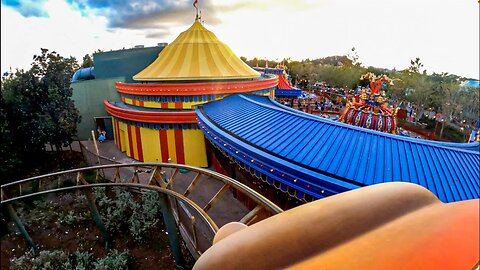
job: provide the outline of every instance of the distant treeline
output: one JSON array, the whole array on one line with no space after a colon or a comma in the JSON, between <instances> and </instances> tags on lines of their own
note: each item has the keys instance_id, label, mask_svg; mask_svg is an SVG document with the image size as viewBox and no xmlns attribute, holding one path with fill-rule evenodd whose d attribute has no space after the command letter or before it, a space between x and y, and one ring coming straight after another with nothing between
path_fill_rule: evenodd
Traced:
<instances>
[{"instance_id":1,"label":"distant treeline","mask_svg":"<svg viewBox=\"0 0 480 270\"><path fill-rule=\"evenodd\" d=\"M318 81L325 81L329 86L355 90L360 85L365 86L366 82L360 81L360 76L370 71L377 75L385 74L394 80L394 86L387 87L387 95L396 100L403 101L408 101L420 108L430 108L447 116L447 122L451 118L464 119L468 123L473 124L477 121L479 113L479 90L460 86L461 82L468 78L446 73L439 73L427 74L426 70L422 70L423 66L419 58L412 59L409 67L404 70L391 70L382 68L362 66L354 49L352 49L352 53L347 56L331 56L310 60L294 61L288 58L281 61L274 61L256 58L249 60L244 57L240 57L251 67L265 67L267 63L269 67L274 67L279 64L284 64L292 78L294 84L305 82L310 85Z\"/></svg>"}]
</instances>

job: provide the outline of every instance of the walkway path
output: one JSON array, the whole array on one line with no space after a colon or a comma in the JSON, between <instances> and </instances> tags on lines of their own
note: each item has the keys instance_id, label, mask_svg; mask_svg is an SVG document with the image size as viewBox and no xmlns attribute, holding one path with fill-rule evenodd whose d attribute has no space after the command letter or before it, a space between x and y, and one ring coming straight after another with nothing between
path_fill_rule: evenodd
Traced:
<instances>
[{"instance_id":1,"label":"walkway path","mask_svg":"<svg viewBox=\"0 0 480 270\"><path fill-rule=\"evenodd\" d=\"M99 165L103 165L117 163L128 163L132 164L140 162L129 157L118 149L113 141L105 141L102 143L97 143L99 155L104 158L98 158L93 155L96 151L93 141L80 141L84 147L83 152L88 164L92 166ZM220 202L208 213L215 221L219 227L233 220L240 220L249 211L241 202L234 198L232 193L229 189L220 199ZM217 181L210 177L203 177L195 189L188 197L198 204L202 207L207 204L216 192L222 187L223 183ZM191 182L195 174L192 172L181 172L176 175L174 184L172 189L182 194L187 188ZM151 174L151 170L147 168L139 168L138 175L141 184L148 184ZM121 181L126 182L130 180L133 174L134 168L130 167L120 168ZM116 172L116 169L104 169L105 179L113 179ZM171 176L173 172L165 167L166 177ZM75 151L80 151L79 146L71 146ZM214 171L213 167L208 169Z\"/></svg>"}]
</instances>

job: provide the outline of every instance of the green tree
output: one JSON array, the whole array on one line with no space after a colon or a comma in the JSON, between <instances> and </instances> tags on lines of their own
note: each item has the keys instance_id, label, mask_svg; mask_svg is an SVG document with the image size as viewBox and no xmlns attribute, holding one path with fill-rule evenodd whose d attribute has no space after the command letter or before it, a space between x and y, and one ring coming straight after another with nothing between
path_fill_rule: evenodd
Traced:
<instances>
[{"instance_id":1,"label":"green tree","mask_svg":"<svg viewBox=\"0 0 480 270\"><path fill-rule=\"evenodd\" d=\"M311 84L317 81L325 81L333 87L354 88L358 85L366 86L369 84L360 81L360 76L368 72L372 72L377 75L385 74L394 80L394 86L388 87L388 95L395 100L399 101L406 100L412 102L422 109L430 108L441 113L468 121L470 126L478 120L479 97L480 93L477 89L459 88L460 82L465 79L458 76L446 73L427 75L426 71L422 70L424 65L418 57L410 61L410 67L402 71L390 70L370 66L366 67L361 66L356 49L352 48L348 56L331 56L310 60L294 61L287 58L286 63L294 82L307 82ZM245 58L244 61L251 66L265 66L266 61L257 59L249 60ZM274 66L275 61L268 60L270 67Z\"/></svg>"},{"instance_id":2,"label":"green tree","mask_svg":"<svg viewBox=\"0 0 480 270\"><path fill-rule=\"evenodd\" d=\"M82 68L93 67L94 63L93 64L93 60L89 54L87 54L83 57L83 61L81 65Z\"/></svg>"},{"instance_id":3,"label":"green tree","mask_svg":"<svg viewBox=\"0 0 480 270\"><path fill-rule=\"evenodd\" d=\"M2 78L0 103L1 107L0 119L2 142L1 152L2 164L9 164L1 168L1 173L9 178L23 176L18 173L23 171L26 164L39 162L45 149L45 145L50 143L58 149L71 143L76 133L76 126L80 119L79 113L71 100L72 92L70 85L70 80L74 70L79 67L74 58L65 58L54 52L50 52L46 49L41 49L41 55L34 55L31 70L19 70Z\"/></svg>"},{"instance_id":4,"label":"green tree","mask_svg":"<svg viewBox=\"0 0 480 270\"><path fill-rule=\"evenodd\" d=\"M351 60L352 65L358 66L359 67L361 66L361 62L359 60L359 56L357 52L355 47L352 47L351 51L347 57Z\"/></svg>"},{"instance_id":5,"label":"green tree","mask_svg":"<svg viewBox=\"0 0 480 270\"><path fill-rule=\"evenodd\" d=\"M423 65L418 57L414 59L416 60L412 60L410 61L411 63L408 69L410 72L415 73L420 73L420 69L424 66Z\"/></svg>"}]
</instances>

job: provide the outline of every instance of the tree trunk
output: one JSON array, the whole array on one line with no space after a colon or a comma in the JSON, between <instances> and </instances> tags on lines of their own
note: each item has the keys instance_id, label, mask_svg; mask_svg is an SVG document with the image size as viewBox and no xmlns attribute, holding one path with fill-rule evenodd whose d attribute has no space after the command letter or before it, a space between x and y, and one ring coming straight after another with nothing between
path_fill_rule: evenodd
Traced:
<instances>
[{"instance_id":1,"label":"tree trunk","mask_svg":"<svg viewBox=\"0 0 480 270\"><path fill-rule=\"evenodd\" d=\"M443 120L442 125L440 133L440 136L439 136L441 140L444 128L445 120L444 122Z\"/></svg>"}]
</instances>

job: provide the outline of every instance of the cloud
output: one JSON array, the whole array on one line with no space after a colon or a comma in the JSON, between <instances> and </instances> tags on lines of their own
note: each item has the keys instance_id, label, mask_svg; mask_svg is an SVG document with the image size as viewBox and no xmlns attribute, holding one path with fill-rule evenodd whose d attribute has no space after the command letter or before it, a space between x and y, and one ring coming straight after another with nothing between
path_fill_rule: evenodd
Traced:
<instances>
[{"instance_id":1,"label":"cloud","mask_svg":"<svg viewBox=\"0 0 480 270\"><path fill-rule=\"evenodd\" d=\"M159 28L166 29L178 26L183 26L191 24L195 17L195 10L193 6L193 0L65 0L74 8L80 11L84 17L93 15L106 17L108 23L108 27L115 29L157 29ZM286 0L267 0L263 1L245 0L240 1L232 0L204 0L199 1L203 20L210 25L219 25L223 21L219 18L239 10L257 10L264 11L274 8L282 8L285 10L305 10L317 5L316 1L310 0L300 0L296 1ZM162 36L157 33L156 36Z\"/></svg>"},{"instance_id":2,"label":"cloud","mask_svg":"<svg viewBox=\"0 0 480 270\"><path fill-rule=\"evenodd\" d=\"M107 18L109 28L138 29L143 29L166 28L191 24L195 17L195 10L193 6L193 0L90 0L66 0L71 6L80 11L86 16L91 13ZM298 1L284 0L275 0L255 1L251 0L243 1L203 0L199 1L203 19L210 25L217 25L221 23L220 14L224 15L239 10L257 10L264 11L274 8L280 7L287 10L305 10L317 5L311 0L302 0Z\"/></svg>"},{"instance_id":3,"label":"cloud","mask_svg":"<svg viewBox=\"0 0 480 270\"><path fill-rule=\"evenodd\" d=\"M145 37L147 38L156 39L160 39L164 40L168 38L172 33L166 28L163 29L161 28L157 29L154 30L156 31L151 31L147 32Z\"/></svg>"},{"instance_id":4,"label":"cloud","mask_svg":"<svg viewBox=\"0 0 480 270\"><path fill-rule=\"evenodd\" d=\"M48 17L48 13L45 11L43 6L46 1L47 0L27 0L23 1L17 0L2 0L1 2L2 6L5 6L13 9L20 13L22 16L27 17Z\"/></svg>"},{"instance_id":5,"label":"cloud","mask_svg":"<svg viewBox=\"0 0 480 270\"><path fill-rule=\"evenodd\" d=\"M41 48L47 48L51 51L56 51L64 57L73 56L80 61L85 54L90 54L99 49L106 51L133 47L139 44L147 46L155 46L160 42L168 42L173 38L165 38L161 40L146 39L145 35L149 30L135 30L106 28L107 18L100 16L85 16L63 0L47 0L42 8L49 14L49 18L41 17L25 17L14 9L1 7L1 25L0 37L1 49L1 73L7 71L11 68L29 69L32 61L32 56L39 53Z\"/></svg>"},{"instance_id":6,"label":"cloud","mask_svg":"<svg viewBox=\"0 0 480 270\"><path fill-rule=\"evenodd\" d=\"M195 10L193 6L193 1L165 0L160 0L154 1L150 0L138 0L134 1L128 0L99 0L66 0L70 5L76 9L80 10L84 15L93 14L106 17L110 28L137 29L169 28L168 27L191 24L195 18ZM201 8L203 13L208 15L208 24L217 24L221 21L216 18L216 12L213 5L211 5L209 0L201 2L202 6Z\"/></svg>"},{"instance_id":7,"label":"cloud","mask_svg":"<svg viewBox=\"0 0 480 270\"><path fill-rule=\"evenodd\" d=\"M474 1L445 0L440 6L433 0L407 0L391 2L386 8L381 0L364 0L360 1L342 0L199 0L205 26L236 53L251 58L255 57L272 59L290 57L296 60L346 54L354 46L357 50L364 65L402 69L407 67L413 57L420 56L428 72L446 72L478 79L479 69L479 21L478 4ZM195 17L193 0L148 1L144 0L42 0L38 2L22 0L1 0L1 72L11 67L29 68L33 54L38 54L40 47L55 50L65 56L72 55L80 59L86 54L101 49L105 51L132 47L139 44L152 45L161 42L171 42L191 25ZM27 17L18 10L27 10L29 6L46 13L49 17ZM447 38L446 33L453 34L456 38ZM364 15L374 12L375 16Z\"/></svg>"},{"instance_id":8,"label":"cloud","mask_svg":"<svg viewBox=\"0 0 480 270\"><path fill-rule=\"evenodd\" d=\"M239 10L247 10L270 11L273 9L285 9L289 11L299 11L308 10L313 8L317 8L323 4L316 0L298 0L294 1L290 0L266 0L260 1L254 0L228 1L223 1L219 0L216 6L219 11L226 12L233 12ZM331 1L329 0L324 0L324 3Z\"/></svg>"}]
</instances>

